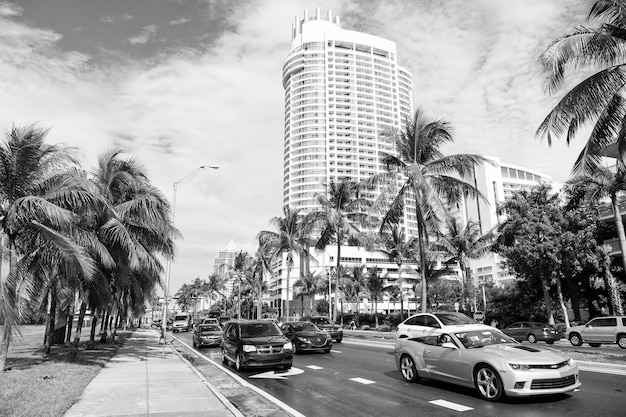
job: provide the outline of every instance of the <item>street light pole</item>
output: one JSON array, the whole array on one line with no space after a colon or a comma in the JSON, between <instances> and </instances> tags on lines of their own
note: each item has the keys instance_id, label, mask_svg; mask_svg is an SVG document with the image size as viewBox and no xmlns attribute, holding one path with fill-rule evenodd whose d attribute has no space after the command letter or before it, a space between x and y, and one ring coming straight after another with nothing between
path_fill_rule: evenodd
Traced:
<instances>
[{"instance_id":1,"label":"street light pole","mask_svg":"<svg viewBox=\"0 0 626 417\"><path fill-rule=\"evenodd\" d=\"M162 331L161 337L163 342L163 356L165 353L166 337L167 317L170 281L172 265L172 260L169 256L166 261L166 283L164 295L164 300L163 317L161 325ZM172 213L171 226L174 227L175 219L176 202L177 190L179 186L190 180L201 170L206 168L218 170L219 166L215 165L203 165L195 169L179 180L174 182L173 185Z\"/></svg>"}]
</instances>

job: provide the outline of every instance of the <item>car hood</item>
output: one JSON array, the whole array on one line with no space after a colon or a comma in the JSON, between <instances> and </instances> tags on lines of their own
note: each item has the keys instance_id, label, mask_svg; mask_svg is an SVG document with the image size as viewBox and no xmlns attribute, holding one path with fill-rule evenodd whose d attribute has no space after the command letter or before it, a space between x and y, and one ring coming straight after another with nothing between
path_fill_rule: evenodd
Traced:
<instances>
[{"instance_id":1,"label":"car hood","mask_svg":"<svg viewBox=\"0 0 626 417\"><path fill-rule=\"evenodd\" d=\"M579 331L586 328L586 326L584 325L577 325L579 326L574 326L570 327L567 331L568 333L574 331Z\"/></svg>"},{"instance_id":2,"label":"car hood","mask_svg":"<svg viewBox=\"0 0 626 417\"><path fill-rule=\"evenodd\" d=\"M555 350L547 348L531 347L519 344L500 344L498 345L494 345L486 346L482 348L470 349L500 356L508 360L515 360L519 363L546 364L551 364L563 362L571 358L567 355Z\"/></svg>"},{"instance_id":3,"label":"car hood","mask_svg":"<svg viewBox=\"0 0 626 417\"><path fill-rule=\"evenodd\" d=\"M277 345L282 345L290 341L283 336L278 336L268 336L248 338L242 338L241 341L243 344L262 345L266 344Z\"/></svg>"},{"instance_id":4,"label":"car hood","mask_svg":"<svg viewBox=\"0 0 626 417\"><path fill-rule=\"evenodd\" d=\"M301 331L299 332L295 332L296 336L305 337L324 337L324 338L328 336L327 332L323 331L319 332L315 331Z\"/></svg>"}]
</instances>

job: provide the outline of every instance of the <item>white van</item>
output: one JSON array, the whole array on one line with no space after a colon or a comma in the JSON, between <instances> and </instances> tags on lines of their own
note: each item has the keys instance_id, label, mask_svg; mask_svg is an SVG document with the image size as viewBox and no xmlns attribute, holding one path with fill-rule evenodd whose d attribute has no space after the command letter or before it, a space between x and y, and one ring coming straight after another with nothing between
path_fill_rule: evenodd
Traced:
<instances>
[{"instance_id":1,"label":"white van","mask_svg":"<svg viewBox=\"0 0 626 417\"><path fill-rule=\"evenodd\" d=\"M181 312L182 313L177 313L174 317L173 321L172 328L174 332L185 331L189 331L191 327L192 319L191 315L189 313Z\"/></svg>"}]
</instances>

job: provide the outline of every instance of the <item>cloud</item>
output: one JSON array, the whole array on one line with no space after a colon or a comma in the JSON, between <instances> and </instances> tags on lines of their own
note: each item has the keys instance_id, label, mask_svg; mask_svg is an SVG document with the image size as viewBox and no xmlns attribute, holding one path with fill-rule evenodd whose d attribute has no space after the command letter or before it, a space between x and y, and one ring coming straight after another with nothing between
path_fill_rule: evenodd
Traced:
<instances>
[{"instance_id":1,"label":"cloud","mask_svg":"<svg viewBox=\"0 0 626 417\"><path fill-rule=\"evenodd\" d=\"M21 16L23 13L23 8L15 4L10 2L0 1L0 17L3 16Z\"/></svg>"},{"instance_id":2,"label":"cloud","mask_svg":"<svg viewBox=\"0 0 626 417\"><path fill-rule=\"evenodd\" d=\"M143 26L141 33L135 36L127 39L129 43L135 45L140 44L144 44L153 39L157 31L158 27L157 25L149 25L144 27Z\"/></svg>"},{"instance_id":3,"label":"cloud","mask_svg":"<svg viewBox=\"0 0 626 417\"><path fill-rule=\"evenodd\" d=\"M108 14L100 18L100 21L106 23L113 23L119 21L131 21L136 20L134 16L129 14L115 15Z\"/></svg>"},{"instance_id":4,"label":"cloud","mask_svg":"<svg viewBox=\"0 0 626 417\"><path fill-rule=\"evenodd\" d=\"M175 20L172 20L168 23L171 25L178 25L186 23L190 21L190 19L182 17L179 18Z\"/></svg>"}]
</instances>

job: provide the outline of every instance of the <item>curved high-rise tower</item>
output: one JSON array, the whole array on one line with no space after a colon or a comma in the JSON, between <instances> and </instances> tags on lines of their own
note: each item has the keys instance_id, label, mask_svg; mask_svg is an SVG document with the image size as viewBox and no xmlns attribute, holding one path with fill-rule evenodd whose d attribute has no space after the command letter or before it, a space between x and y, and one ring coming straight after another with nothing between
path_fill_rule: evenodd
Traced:
<instances>
[{"instance_id":1,"label":"curved high-rise tower","mask_svg":"<svg viewBox=\"0 0 626 417\"><path fill-rule=\"evenodd\" d=\"M292 41L291 50L283 66L283 84L285 92L284 159L284 186L283 205L309 212L318 206L314 200L315 193L324 193L328 182L347 177L359 181L383 170L381 152L391 153L395 151L392 143L381 138L381 133L388 128L399 128L403 120L412 117L412 75L397 64L396 46L394 42L369 34L341 29L339 17L333 19L331 10L323 18L318 7L314 17L305 12L303 17L296 17L291 33Z\"/></svg>"}]
</instances>

